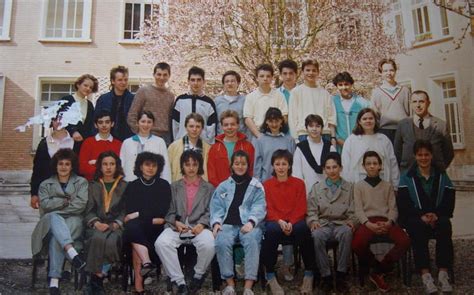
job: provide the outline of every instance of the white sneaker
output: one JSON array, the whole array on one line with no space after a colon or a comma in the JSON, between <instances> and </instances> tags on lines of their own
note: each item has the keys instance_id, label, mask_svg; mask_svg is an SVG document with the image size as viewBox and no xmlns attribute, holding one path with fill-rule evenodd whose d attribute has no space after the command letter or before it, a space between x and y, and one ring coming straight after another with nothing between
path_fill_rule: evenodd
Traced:
<instances>
[{"instance_id":1,"label":"white sneaker","mask_svg":"<svg viewBox=\"0 0 474 295\"><path fill-rule=\"evenodd\" d=\"M224 295L236 295L236 292L234 286L226 286L223 290L221 294Z\"/></svg>"},{"instance_id":2,"label":"white sneaker","mask_svg":"<svg viewBox=\"0 0 474 295\"><path fill-rule=\"evenodd\" d=\"M280 268L280 273L286 281L293 281L294 277L290 270L290 266L283 264Z\"/></svg>"},{"instance_id":3,"label":"white sneaker","mask_svg":"<svg viewBox=\"0 0 474 295\"><path fill-rule=\"evenodd\" d=\"M245 288L243 294L244 295L254 295L254 292L251 290L253 289Z\"/></svg>"},{"instance_id":4,"label":"white sneaker","mask_svg":"<svg viewBox=\"0 0 474 295\"><path fill-rule=\"evenodd\" d=\"M283 295L285 294L283 289L279 284L276 278L276 277L273 278L267 281L267 283L270 288L272 294L275 295Z\"/></svg>"},{"instance_id":5,"label":"white sneaker","mask_svg":"<svg viewBox=\"0 0 474 295\"><path fill-rule=\"evenodd\" d=\"M153 278L151 277L146 277L144 281L144 285L149 285L153 283Z\"/></svg>"},{"instance_id":6,"label":"white sneaker","mask_svg":"<svg viewBox=\"0 0 474 295\"><path fill-rule=\"evenodd\" d=\"M426 273L422 275L422 280L426 294L437 294L438 292L438 290L430 273Z\"/></svg>"},{"instance_id":7,"label":"white sneaker","mask_svg":"<svg viewBox=\"0 0 474 295\"><path fill-rule=\"evenodd\" d=\"M439 283L441 286L441 291L444 292L448 293L453 292L453 288L451 284L449 282L449 277L447 272L445 271L440 271L438 275L438 279Z\"/></svg>"}]
</instances>

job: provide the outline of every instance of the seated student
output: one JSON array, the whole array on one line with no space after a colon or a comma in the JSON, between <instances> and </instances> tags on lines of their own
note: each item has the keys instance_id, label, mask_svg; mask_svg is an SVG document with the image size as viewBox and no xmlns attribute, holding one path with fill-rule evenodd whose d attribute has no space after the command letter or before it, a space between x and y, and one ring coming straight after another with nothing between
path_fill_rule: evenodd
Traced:
<instances>
[{"instance_id":1,"label":"seated student","mask_svg":"<svg viewBox=\"0 0 474 295\"><path fill-rule=\"evenodd\" d=\"M189 150L193 150L199 152L203 158L204 172L203 176L204 180L207 180L207 160L210 147L208 143L202 140L200 137L204 124L204 120L200 114L192 113L187 116L186 117L184 125L186 129L186 135L172 143L168 148L168 153L171 169L171 177L173 182L182 178L182 170L180 162L180 159L183 152Z\"/></svg>"},{"instance_id":2,"label":"seated student","mask_svg":"<svg viewBox=\"0 0 474 295\"><path fill-rule=\"evenodd\" d=\"M354 202L355 214L361 226L356 231L353 238L352 245L353 250L358 256L364 266L368 265L374 268L373 272L370 275L370 279L380 291L386 292L390 289L388 285L384 280L384 273L389 272L394 262L398 261L410 246L410 240L406 233L396 223L398 217L394 189L390 182L385 181L380 178L380 171L382 168L382 158L374 151L366 151L363 156L362 164L367 173L367 177L354 185ZM383 258L380 262L375 259L374 255L370 250L369 241L377 235L387 236L395 245Z\"/></svg>"},{"instance_id":3,"label":"seated student","mask_svg":"<svg viewBox=\"0 0 474 295\"><path fill-rule=\"evenodd\" d=\"M453 288L450 284L447 270L453 266L452 224L450 220L453 216L455 201L455 192L454 187L446 172L442 172L432 163L433 157L433 146L429 141L416 140L413 151L416 162L409 170L401 176L397 200L400 216L400 221L409 233L413 247L416 268L420 271L426 294L437 294L438 290L430 273L430 262L428 244L430 237L434 236L436 240L436 263L439 270L438 277L442 292L452 292Z\"/></svg>"},{"instance_id":4,"label":"seated student","mask_svg":"<svg viewBox=\"0 0 474 295\"><path fill-rule=\"evenodd\" d=\"M239 240L242 245L245 253L245 276L244 295L253 295L252 286L257 279L260 250L260 246L262 238L262 222L266 214L266 206L264 190L262 185L256 178L252 178L249 173L249 166L250 160L248 154L240 150L232 154L231 163L232 176L220 184L214 192L211 200L210 211L211 224L216 241L215 242L217 257L222 279L226 280L227 284L226 288L222 292L223 295L235 295L234 266L232 251L233 247Z\"/></svg>"},{"instance_id":5,"label":"seated student","mask_svg":"<svg viewBox=\"0 0 474 295\"><path fill-rule=\"evenodd\" d=\"M300 290L301 294L312 294L313 286L313 274L315 257L309 228L305 222L305 218L307 205L306 200L306 192L303 180L291 176L292 168L292 154L287 150L278 149L274 152L271 159L271 163L273 168L273 177L264 182L265 196L267 207L267 214L265 220L265 237L262 243L262 260L265 267L268 283L273 294L284 294L283 288L278 283L276 277L274 268L277 261L279 243L289 238L302 248L302 255L305 267L305 271L302 285Z\"/></svg>"},{"instance_id":6,"label":"seated student","mask_svg":"<svg viewBox=\"0 0 474 295\"><path fill-rule=\"evenodd\" d=\"M188 289L186 285L185 278L179 262L177 250L183 243L189 242L195 246L197 254L197 260L194 270L194 276L189 288L190 294L195 294L200 290L204 280L204 275L215 253L214 237L209 229L209 205L214 188L211 184L202 179L203 171L203 158L201 154L192 150L188 150L183 153L180 158L180 164L183 178L171 184L172 198L170 208L165 218L166 222L165 229L155 242L155 250L159 256L165 270L171 281L178 286L178 294L187 294Z\"/></svg>"},{"instance_id":7,"label":"seated student","mask_svg":"<svg viewBox=\"0 0 474 295\"><path fill-rule=\"evenodd\" d=\"M324 122L322 118L318 115L310 114L305 119L305 125L308 135L307 139L299 142L296 147L294 155L293 176L297 177L304 180L306 189L306 194L309 194L314 184L324 180L323 171L324 164L323 161L330 151L335 151L335 148L329 142L322 140L322 133Z\"/></svg>"},{"instance_id":8,"label":"seated student","mask_svg":"<svg viewBox=\"0 0 474 295\"><path fill-rule=\"evenodd\" d=\"M85 223L87 227L85 234L88 246L86 271L91 273L91 278L88 288L89 294L98 294L104 292L103 283L103 278L107 275L108 271L111 267L112 263L121 261L121 253L123 220L125 213L124 203L122 198L127 185L123 179L123 172L120 159L113 151L107 151L100 154L97 160L97 168L95 174L94 181L89 184L89 190L87 207L85 217Z\"/></svg>"},{"instance_id":9,"label":"seated student","mask_svg":"<svg viewBox=\"0 0 474 295\"><path fill-rule=\"evenodd\" d=\"M266 112L264 122L260 128L261 136L254 141L255 147L255 153L254 176L261 181L264 181L272 177L272 170L271 159L273 152L279 149L285 149L293 154L296 146L294 139L287 133L288 129L288 126L281 111L277 108L270 107Z\"/></svg>"},{"instance_id":10,"label":"seated student","mask_svg":"<svg viewBox=\"0 0 474 295\"><path fill-rule=\"evenodd\" d=\"M169 183L160 177L164 166L164 160L163 156L149 152L142 152L136 157L134 173L139 178L129 183L124 194L124 198L126 214L124 221L124 243L131 243L133 264L134 271L135 291L140 294L144 294L143 280L153 272L159 262L159 260L154 250L154 243L163 230L165 222L164 218L169 209L171 198L171 191Z\"/></svg>"},{"instance_id":11,"label":"seated student","mask_svg":"<svg viewBox=\"0 0 474 295\"><path fill-rule=\"evenodd\" d=\"M83 143L79 155L79 171L81 175L91 182L94 178L94 175L96 171L96 162L99 155L103 152L108 151L112 151L119 156L122 143L111 135L111 130L114 125L113 120L109 111L103 111L95 115L94 124L98 131L97 135L87 138Z\"/></svg>"},{"instance_id":12,"label":"seated student","mask_svg":"<svg viewBox=\"0 0 474 295\"><path fill-rule=\"evenodd\" d=\"M134 172L134 166L136 162L137 155L146 151L161 155L164 159L164 167L159 167L164 170L161 177L169 182L171 181L171 176L170 167L168 159L168 154L164 140L160 137L151 134L151 129L154 123L155 117L150 111L143 111L139 113L138 126L138 133L135 135L125 140L121 146L120 155L125 175L124 180L130 182L138 178Z\"/></svg>"},{"instance_id":13,"label":"seated student","mask_svg":"<svg viewBox=\"0 0 474 295\"><path fill-rule=\"evenodd\" d=\"M41 217L32 234L32 252L34 258L48 252L49 260L49 267L48 276L50 280L49 289L51 294L60 294L59 287L59 281L61 277L64 260L66 256L72 261L72 265L79 271L83 269L86 264L78 255L79 248L81 241L83 230L83 213L86 208L88 196L88 184L87 180L76 175L78 166L76 154L70 149L61 149L52 156L51 164L54 168L52 176L41 183L39 190L40 207Z\"/></svg>"},{"instance_id":14,"label":"seated student","mask_svg":"<svg viewBox=\"0 0 474 295\"><path fill-rule=\"evenodd\" d=\"M249 174L253 176L254 150L253 145L247 140L247 136L239 131L239 116L237 112L232 110L227 110L222 113L220 119L221 125L224 133L216 136L216 142L210 148L208 156L207 169L209 182L215 187L227 179L231 175L230 164L231 157L234 152L241 150L246 152L249 156Z\"/></svg>"},{"instance_id":15,"label":"seated student","mask_svg":"<svg viewBox=\"0 0 474 295\"><path fill-rule=\"evenodd\" d=\"M331 240L338 241L338 264L336 267L336 287L339 292L348 292L348 287L346 277L351 256L351 249L352 235L357 223L357 219L354 214L353 185L341 178L340 174L342 170L340 155L335 152L330 152L325 158L323 164L326 179L313 185L310 193L308 197L308 208L306 222L311 229L316 255L316 262L322 278L322 289L326 292L330 292L333 288L333 278L331 275L331 266L327 252L326 243Z\"/></svg>"}]
</instances>

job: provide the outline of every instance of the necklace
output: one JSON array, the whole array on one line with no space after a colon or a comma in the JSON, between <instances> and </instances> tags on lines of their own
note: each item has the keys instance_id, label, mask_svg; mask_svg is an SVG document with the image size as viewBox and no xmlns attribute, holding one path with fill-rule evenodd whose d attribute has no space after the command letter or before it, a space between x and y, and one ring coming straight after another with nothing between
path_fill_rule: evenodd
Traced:
<instances>
[{"instance_id":1,"label":"necklace","mask_svg":"<svg viewBox=\"0 0 474 295\"><path fill-rule=\"evenodd\" d=\"M141 178L143 177L140 177L140 179L143 185L148 186L150 186L154 184L156 180L156 178L154 178L152 182L148 184Z\"/></svg>"}]
</instances>

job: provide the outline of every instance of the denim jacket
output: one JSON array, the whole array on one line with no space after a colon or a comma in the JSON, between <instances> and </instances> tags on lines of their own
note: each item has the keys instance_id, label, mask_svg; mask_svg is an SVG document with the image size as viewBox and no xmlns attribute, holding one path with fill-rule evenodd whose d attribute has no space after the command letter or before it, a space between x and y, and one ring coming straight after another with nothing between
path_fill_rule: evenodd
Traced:
<instances>
[{"instance_id":1,"label":"denim jacket","mask_svg":"<svg viewBox=\"0 0 474 295\"><path fill-rule=\"evenodd\" d=\"M264 219L266 215L266 206L265 195L263 186L256 178L252 178L248 187L245 193L243 201L239 208L240 216L242 224L246 224L251 219L257 227ZM222 224L226 218L235 193L236 184L233 178L231 177L220 184L214 192L210 204L210 223L212 227L216 223Z\"/></svg>"}]
</instances>

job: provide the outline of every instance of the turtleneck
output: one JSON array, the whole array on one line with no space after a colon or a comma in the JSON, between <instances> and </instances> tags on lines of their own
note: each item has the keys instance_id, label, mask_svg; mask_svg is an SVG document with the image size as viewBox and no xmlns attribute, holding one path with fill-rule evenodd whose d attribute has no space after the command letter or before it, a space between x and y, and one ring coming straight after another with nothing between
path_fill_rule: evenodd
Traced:
<instances>
[{"instance_id":1,"label":"turtleneck","mask_svg":"<svg viewBox=\"0 0 474 295\"><path fill-rule=\"evenodd\" d=\"M232 178L236 183L235 193L234 194L233 199L229 208L227 216L225 220L224 219L224 224L236 225L240 226L247 221L242 221L240 217L240 212L239 208L243 202L244 197L247 189L251 180L251 178L247 173L243 175L238 175L233 172Z\"/></svg>"},{"instance_id":2,"label":"turtleneck","mask_svg":"<svg viewBox=\"0 0 474 295\"><path fill-rule=\"evenodd\" d=\"M375 187L381 182L381 178L378 176L373 177L367 176L364 180L368 183L373 187Z\"/></svg>"}]
</instances>

